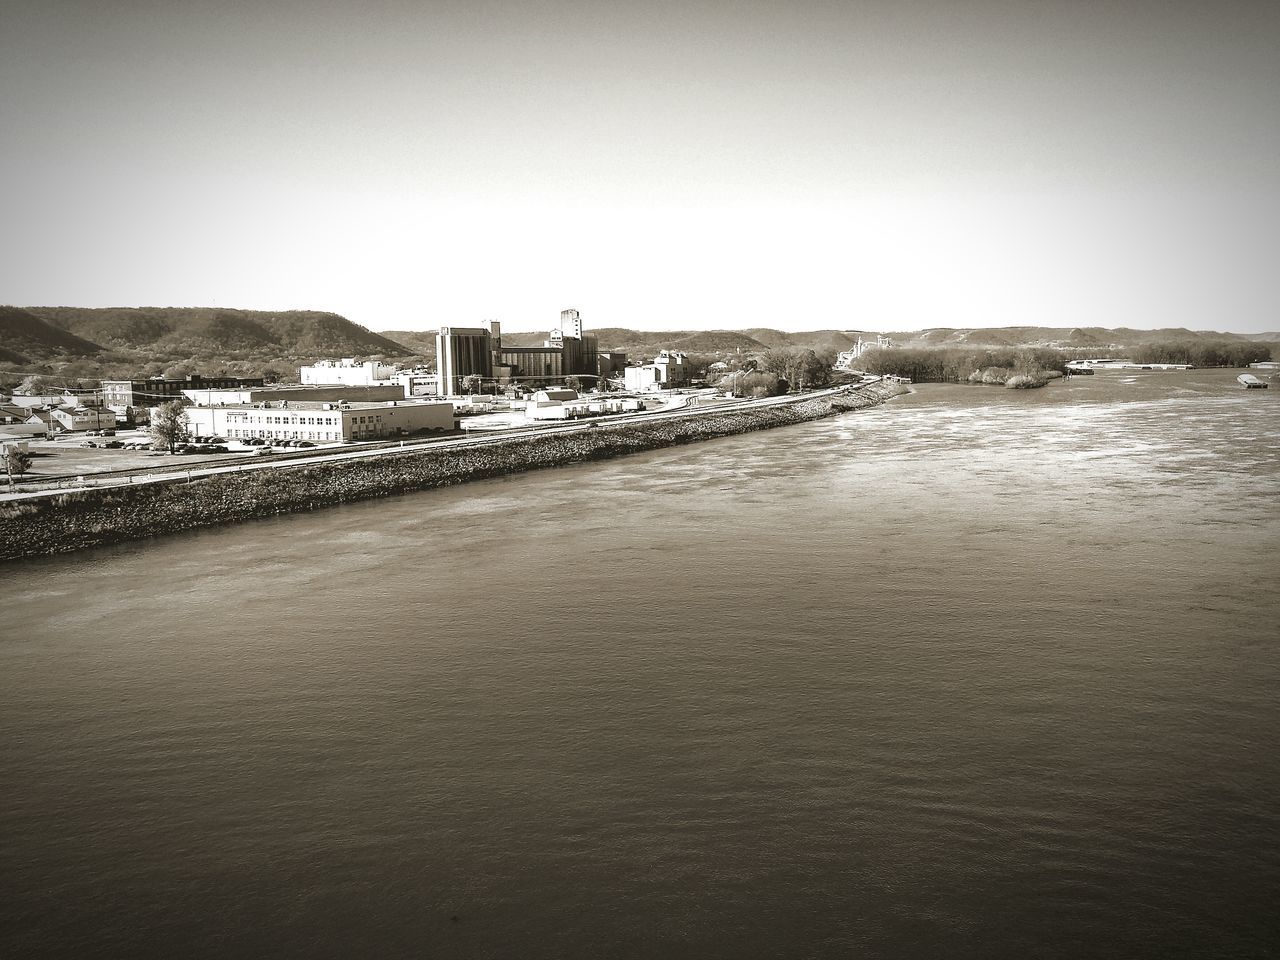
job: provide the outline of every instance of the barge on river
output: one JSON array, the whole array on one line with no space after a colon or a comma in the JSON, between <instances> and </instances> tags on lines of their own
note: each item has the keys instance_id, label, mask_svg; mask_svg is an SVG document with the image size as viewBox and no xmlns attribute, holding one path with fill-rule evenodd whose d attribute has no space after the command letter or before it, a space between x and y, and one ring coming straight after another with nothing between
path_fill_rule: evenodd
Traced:
<instances>
[{"instance_id":1,"label":"barge on river","mask_svg":"<svg viewBox=\"0 0 1280 960\"><path fill-rule=\"evenodd\" d=\"M1237 377L1237 381L1247 389L1264 389L1269 387L1268 383L1251 374L1242 374Z\"/></svg>"}]
</instances>

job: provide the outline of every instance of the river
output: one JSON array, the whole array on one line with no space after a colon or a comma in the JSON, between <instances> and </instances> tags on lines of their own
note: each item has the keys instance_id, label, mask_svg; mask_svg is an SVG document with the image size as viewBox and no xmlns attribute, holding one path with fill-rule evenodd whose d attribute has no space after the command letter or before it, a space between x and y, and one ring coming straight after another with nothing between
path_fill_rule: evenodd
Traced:
<instances>
[{"instance_id":1,"label":"river","mask_svg":"<svg viewBox=\"0 0 1280 960\"><path fill-rule=\"evenodd\" d=\"M1251 957L1275 955L1280 884L1280 390L1242 391L1229 371L1111 372L1030 391L928 384L883 406L813 423L624 458L3 566L0 654L0 952L6 956L853 957Z\"/></svg>"}]
</instances>

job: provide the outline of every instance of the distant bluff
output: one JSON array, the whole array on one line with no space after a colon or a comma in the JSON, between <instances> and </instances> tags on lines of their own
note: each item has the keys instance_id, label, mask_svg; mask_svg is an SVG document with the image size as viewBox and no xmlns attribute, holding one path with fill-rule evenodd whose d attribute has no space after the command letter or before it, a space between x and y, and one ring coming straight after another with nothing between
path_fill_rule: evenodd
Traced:
<instances>
[{"instance_id":1,"label":"distant bluff","mask_svg":"<svg viewBox=\"0 0 1280 960\"><path fill-rule=\"evenodd\" d=\"M395 341L334 313L319 311L262 311L207 307L122 307L100 308L54 307L1 307L0 312L0 343L10 363L92 356L103 351L121 354L140 353L154 359L318 356L409 355L412 351Z\"/></svg>"}]
</instances>

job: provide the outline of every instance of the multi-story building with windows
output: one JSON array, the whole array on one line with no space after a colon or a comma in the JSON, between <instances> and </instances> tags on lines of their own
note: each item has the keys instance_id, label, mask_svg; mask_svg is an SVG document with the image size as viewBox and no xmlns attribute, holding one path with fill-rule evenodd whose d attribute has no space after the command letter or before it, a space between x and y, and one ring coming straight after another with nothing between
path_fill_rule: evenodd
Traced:
<instances>
[{"instance_id":1,"label":"multi-story building with windows","mask_svg":"<svg viewBox=\"0 0 1280 960\"><path fill-rule=\"evenodd\" d=\"M51 427L55 422L62 431L76 431L109 428L115 428L117 424L116 412L106 408L77 406L73 407L66 406L53 409Z\"/></svg>"},{"instance_id":2,"label":"multi-story building with windows","mask_svg":"<svg viewBox=\"0 0 1280 960\"><path fill-rule=\"evenodd\" d=\"M364 402L386 401L400 399L404 396L403 389L397 382L391 382L384 385L367 386L311 385L278 385L230 389L190 389L182 391L183 395L194 404L200 406L211 406L233 404L248 404L277 401Z\"/></svg>"},{"instance_id":3,"label":"multi-story building with windows","mask_svg":"<svg viewBox=\"0 0 1280 960\"><path fill-rule=\"evenodd\" d=\"M118 413L126 414L132 409L146 410L168 401L182 397L185 389L225 389L263 386L263 378L218 377L208 378L197 375L192 375L182 379L150 378L118 381L104 380L101 384L104 405Z\"/></svg>"},{"instance_id":4,"label":"multi-story building with windows","mask_svg":"<svg viewBox=\"0 0 1280 960\"><path fill-rule=\"evenodd\" d=\"M224 437L231 440L261 439L266 440L306 440L316 443L395 438L425 430L452 429L455 425L453 406L449 402L396 400L384 402L352 402L276 401L264 403L189 407L184 411L191 434Z\"/></svg>"}]
</instances>

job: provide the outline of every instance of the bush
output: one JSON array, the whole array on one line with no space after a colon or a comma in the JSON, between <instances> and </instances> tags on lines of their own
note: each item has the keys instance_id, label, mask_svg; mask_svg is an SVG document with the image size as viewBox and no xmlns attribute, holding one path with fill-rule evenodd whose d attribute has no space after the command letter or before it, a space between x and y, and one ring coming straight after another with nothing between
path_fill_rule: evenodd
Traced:
<instances>
[{"instance_id":1,"label":"bush","mask_svg":"<svg viewBox=\"0 0 1280 960\"><path fill-rule=\"evenodd\" d=\"M1018 389L1026 389L1042 387L1048 383L1047 378L1042 377L1029 374L1015 374L1007 379L1004 383L1005 388Z\"/></svg>"}]
</instances>

